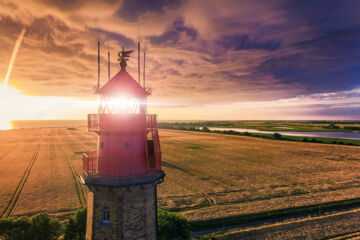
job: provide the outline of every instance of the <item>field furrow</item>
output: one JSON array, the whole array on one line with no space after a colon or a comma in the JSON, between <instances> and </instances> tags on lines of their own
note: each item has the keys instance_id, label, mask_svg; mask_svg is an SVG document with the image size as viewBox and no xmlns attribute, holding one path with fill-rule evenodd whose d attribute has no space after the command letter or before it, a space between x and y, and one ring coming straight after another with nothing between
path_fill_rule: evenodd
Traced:
<instances>
[{"instance_id":1,"label":"field furrow","mask_svg":"<svg viewBox=\"0 0 360 240\"><path fill-rule=\"evenodd\" d=\"M36 147L34 154L27 168L26 169L24 174L15 190L15 191L7 205L4 209L3 213L1 217L3 217L5 218L10 216L13 212L19 198L25 185L28 178L30 174L35 161L37 157L38 151L40 147L40 142Z\"/></svg>"},{"instance_id":2,"label":"field furrow","mask_svg":"<svg viewBox=\"0 0 360 240\"><path fill-rule=\"evenodd\" d=\"M75 209L81 207L77 196L73 177L65 156L60 146L55 141L58 129L53 128L44 134L42 144L41 144L37 158L27 182L19 199L13 213L15 215L19 215L43 211L52 212L66 211Z\"/></svg>"},{"instance_id":3,"label":"field furrow","mask_svg":"<svg viewBox=\"0 0 360 240\"><path fill-rule=\"evenodd\" d=\"M1 155L0 166L0 217L9 215L11 211L19 196L28 176L27 174L30 173L32 163L35 159L39 143L39 138L27 134L23 132L19 132L22 133L17 136L19 138L16 144L11 144L5 147L6 152Z\"/></svg>"}]
</instances>

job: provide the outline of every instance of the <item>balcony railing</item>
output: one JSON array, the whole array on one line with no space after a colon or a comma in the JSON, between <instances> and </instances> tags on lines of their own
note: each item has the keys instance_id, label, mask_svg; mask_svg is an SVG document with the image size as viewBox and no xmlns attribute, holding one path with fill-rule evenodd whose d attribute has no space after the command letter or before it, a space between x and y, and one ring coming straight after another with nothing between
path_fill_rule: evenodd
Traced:
<instances>
[{"instance_id":1,"label":"balcony railing","mask_svg":"<svg viewBox=\"0 0 360 240\"><path fill-rule=\"evenodd\" d=\"M123 172L120 174L117 172L118 168L117 166L106 166L106 159L98 159L97 152L83 153L83 169L86 176L90 178L100 178L116 180L128 179L132 179L136 178L149 176L154 173L161 171L161 159L160 152L155 151L155 155L147 158L148 163L147 164L148 168L144 171L144 169L132 168L126 173ZM99 167L99 163L103 165ZM127 160L131 162L131 159ZM105 168L108 171L104 171ZM103 170L98 169L102 168Z\"/></svg>"},{"instance_id":2,"label":"balcony railing","mask_svg":"<svg viewBox=\"0 0 360 240\"><path fill-rule=\"evenodd\" d=\"M100 129L100 119L99 114L89 114L88 117L88 131L91 132L98 132ZM146 129L150 130L157 129L157 115L155 114L146 114L145 119ZM144 121L144 118L142 114L136 114L132 115L129 115L129 117L131 117L135 120Z\"/></svg>"},{"instance_id":3,"label":"balcony railing","mask_svg":"<svg viewBox=\"0 0 360 240\"><path fill-rule=\"evenodd\" d=\"M86 175L89 175L96 174L98 169L98 164L97 159L98 161L97 155L97 151L92 151L94 152L83 153L83 169Z\"/></svg>"},{"instance_id":4,"label":"balcony railing","mask_svg":"<svg viewBox=\"0 0 360 240\"><path fill-rule=\"evenodd\" d=\"M147 115L146 116L146 124L147 128L152 130L153 129L157 129L157 115L155 114L149 114Z\"/></svg>"}]
</instances>

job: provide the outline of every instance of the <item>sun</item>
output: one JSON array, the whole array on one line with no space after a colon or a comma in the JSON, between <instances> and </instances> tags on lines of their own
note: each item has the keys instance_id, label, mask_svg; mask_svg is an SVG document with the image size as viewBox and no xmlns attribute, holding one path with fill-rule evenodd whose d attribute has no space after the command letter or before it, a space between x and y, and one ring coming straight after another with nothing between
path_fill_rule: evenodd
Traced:
<instances>
[{"instance_id":1,"label":"sun","mask_svg":"<svg viewBox=\"0 0 360 240\"><path fill-rule=\"evenodd\" d=\"M12 129L11 121L16 120L48 120L71 119L85 119L87 112L96 110L97 105L96 101L90 101L66 97L44 96L31 96L23 94L21 91L2 84L0 86L0 108L2 112L0 119L0 130Z\"/></svg>"},{"instance_id":2,"label":"sun","mask_svg":"<svg viewBox=\"0 0 360 240\"><path fill-rule=\"evenodd\" d=\"M17 90L6 86L2 84L0 86L0 105L2 112L0 119L0 130L7 130L12 128L11 121L11 120L16 119L16 112L12 111L15 109L11 107L11 106L17 103L21 95L20 91Z\"/></svg>"}]
</instances>

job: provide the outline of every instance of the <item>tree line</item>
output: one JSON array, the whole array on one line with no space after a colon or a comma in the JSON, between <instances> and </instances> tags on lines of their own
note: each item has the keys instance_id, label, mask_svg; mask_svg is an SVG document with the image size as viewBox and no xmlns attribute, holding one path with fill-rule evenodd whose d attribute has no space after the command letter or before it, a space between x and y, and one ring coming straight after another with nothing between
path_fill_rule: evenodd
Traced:
<instances>
[{"instance_id":1,"label":"tree line","mask_svg":"<svg viewBox=\"0 0 360 240\"><path fill-rule=\"evenodd\" d=\"M61 223L59 219L50 217L47 213L39 213L30 217L25 216L0 219L0 240L2 236L7 240L56 240L62 237L63 240L85 240L86 228L86 219L87 211L85 207L76 211L74 215L65 223ZM190 226L189 222L183 216L160 209L158 211L158 232L160 240L177 239L189 239L191 235Z\"/></svg>"}]
</instances>

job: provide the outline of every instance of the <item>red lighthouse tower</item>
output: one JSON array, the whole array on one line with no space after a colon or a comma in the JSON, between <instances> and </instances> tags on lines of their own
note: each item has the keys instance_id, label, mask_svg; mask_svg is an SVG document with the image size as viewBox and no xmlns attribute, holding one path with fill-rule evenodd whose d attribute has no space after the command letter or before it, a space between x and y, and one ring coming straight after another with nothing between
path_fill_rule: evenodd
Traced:
<instances>
[{"instance_id":1,"label":"red lighthouse tower","mask_svg":"<svg viewBox=\"0 0 360 240\"><path fill-rule=\"evenodd\" d=\"M98 134L98 151L84 154L83 161L84 174L83 181L89 188L88 198L87 223L86 239L90 240L101 239L157 239L157 206L156 185L163 180L165 174L161 170L161 156L156 115L147 114L147 108L146 101L151 91L134 80L126 70L126 63L132 51L127 51L123 48L119 55L121 70L102 87L97 89L99 96L98 114L88 114L88 130Z\"/></svg>"}]
</instances>

